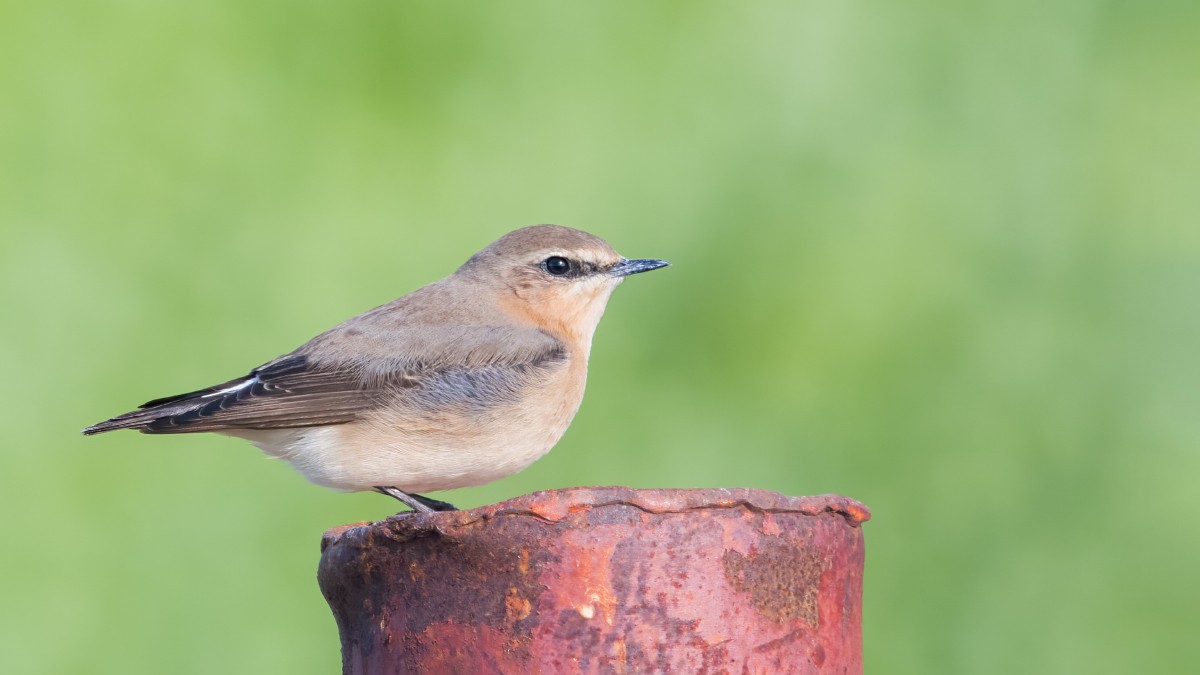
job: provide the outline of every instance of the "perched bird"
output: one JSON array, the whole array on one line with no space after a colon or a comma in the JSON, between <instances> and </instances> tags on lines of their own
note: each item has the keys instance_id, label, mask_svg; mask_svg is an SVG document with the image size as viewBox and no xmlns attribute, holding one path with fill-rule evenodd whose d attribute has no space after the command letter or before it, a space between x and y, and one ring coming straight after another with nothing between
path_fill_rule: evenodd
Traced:
<instances>
[{"instance_id":1,"label":"perched bird","mask_svg":"<svg viewBox=\"0 0 1200 675\"><path fill-rule=\"evenodd\" d=\"M667 266L664 260L622 258L606 241L582 231L555 225L537 225L510 232L470 258L452 275L346 321L240 378L193 392L152 400L136 410L84 429L86 435L128 428L151 434L214 432L246 439L270 455L286 460L310 481L331 488L350 491L374 490L390 495L417 511L450 510L453 506L417 493L485 484L522 470L549 451L564 434L582 401L592 337L611 293L626 276Z\"/></svg>"}]
</instances>

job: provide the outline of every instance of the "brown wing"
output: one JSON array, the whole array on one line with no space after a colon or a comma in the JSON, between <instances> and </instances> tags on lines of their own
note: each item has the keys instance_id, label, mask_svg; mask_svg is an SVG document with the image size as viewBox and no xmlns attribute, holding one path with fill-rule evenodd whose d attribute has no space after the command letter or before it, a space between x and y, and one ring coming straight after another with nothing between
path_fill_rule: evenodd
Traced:
<instances>
[{"instance_id":1,"label":"brown wing","mask_svg":"<svg viewBox=\"0 0 1200 675\"><path fill-rule=\"evenodd\" d=\"M134 411L84 429L86 435L133 427L145 433L180 433L242 429L270 429L330 425L354 421L390 402L406 399L425 410L484 408L518 398L522 380L565 363L566 353L563 343L541 332L508 328L451 326L434 332L426 328L423 335L384 338L364 331L354 340L343 334L341 359L315 362L308 353L317 340L238 379L185 394L153 400ZM407 346L411 354L406 361L381 357L397 341ZM374 355L373 359L351 358L363 352Z\"/></svg>"},{"instance_id":2,"label":"brown wing","mask_svg":"<svg viewBox=\"0 0 1200 675\"><path fill-rule=\"evenodd\" d=\"M223 384L189 393L150 401L136 410L85 429L87 435L125 428L135 428L145 433L179 433L222 430L237 428L264 429L336 424L352 421L377 406L396 389L415 386L420 380L414 373L396 372L384 377L363 378L356 370L315 366L305 355L290 355L256 369L246 376Z\"/></svg>"}]
</instances>

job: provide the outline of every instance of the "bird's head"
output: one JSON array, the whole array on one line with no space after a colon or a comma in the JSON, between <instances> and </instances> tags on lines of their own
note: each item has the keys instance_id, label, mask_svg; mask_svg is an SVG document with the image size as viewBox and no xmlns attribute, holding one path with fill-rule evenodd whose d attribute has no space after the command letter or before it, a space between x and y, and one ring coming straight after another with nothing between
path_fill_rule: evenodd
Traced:
<instances>
[{"instance_id":1,"label":"bird's head","mask_svg":"<svg viewBox=\"0 0 1200 675\"><path fill-rule=\"evenodd\" d=\"M531 321L551 334L590 341L612 291L626 276L667 266L667 261L651 259L625 259L603 239L582 231L557 225L536 225L510 232L468 260L455 274L468 276L498 292L498 301L511 315Z\"/></svg>"}]
</instances>

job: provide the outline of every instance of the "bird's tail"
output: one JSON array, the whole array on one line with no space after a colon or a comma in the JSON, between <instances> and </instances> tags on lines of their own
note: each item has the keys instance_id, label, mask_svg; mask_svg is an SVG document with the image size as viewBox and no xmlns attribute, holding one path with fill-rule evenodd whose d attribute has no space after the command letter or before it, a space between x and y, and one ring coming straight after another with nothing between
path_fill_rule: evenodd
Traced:
<instances>
[{"instance_id":1,"label":"bird's tail","mask_svg":"<svg viewBox=\"0 0 1200 675\"><path fill-rule=\"evenodd\" d=\"M240 386L253 378L253 374L218 385L199 390L153 400L143 404L136 410L114 417L81 430L84 435L93 435L123 429L134 429L149 433L185 433L193 430L182 426L169 426L155 425L153 429L149 425L159 420L190 412L210 402L212 397Z\"/></svg>"}]
</instances>

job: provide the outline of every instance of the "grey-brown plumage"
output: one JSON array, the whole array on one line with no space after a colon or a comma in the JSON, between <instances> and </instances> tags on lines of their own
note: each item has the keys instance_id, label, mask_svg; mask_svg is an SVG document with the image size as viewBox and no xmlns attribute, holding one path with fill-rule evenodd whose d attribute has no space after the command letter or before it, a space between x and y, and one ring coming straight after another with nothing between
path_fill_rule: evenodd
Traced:
<instances>
[{"instance_id":1,"label":"grey-brown plumage","mask_svg":"<svg viewBox=\"0 0 1200 675\"><path fill-rule=\"evenodd\" d=\"M210 431L246 438L270 454L287 459L310 480L331 487L350 490L394 488L403 493L481 484L523 468L550 449L563 433L581 401L592 334L612 290L627 275L666 265L661 261L624 259L593 234L547 224L513 231L471 258L453 275L340 324L293 351L228 382L181 395L153 400L136 410L84 429L86 435L126 428L158 434Z\"/></svg>"}]
</instances>

